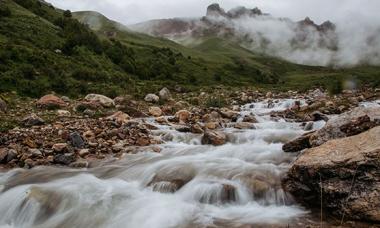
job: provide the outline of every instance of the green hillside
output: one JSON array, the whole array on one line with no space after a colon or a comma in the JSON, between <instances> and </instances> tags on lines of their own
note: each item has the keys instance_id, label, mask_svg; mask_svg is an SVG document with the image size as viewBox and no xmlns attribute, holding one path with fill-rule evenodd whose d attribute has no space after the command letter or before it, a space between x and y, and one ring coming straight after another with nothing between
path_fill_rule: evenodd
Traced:
<instances>
[{"instance_id":1,"label":"green hillside","mask_svg":"<svg viewBox=\"0 0 380 228\"><path fill-rule=\"evenodd\" d=\"M311 67L293 64L285 61L256 54L230 41L212 37L205 38L201 44L186 47L171 41L134 32L96 12L81 12L73 13L61 10L39 0L0 0L0 93L14 91L20 95L37 97L52 91L71 96L78 96L92 92L102 93L112 97L125 93L139 95L156 90L163 86L172 87L179 85L190 89L220 85L237 87L242 86L255 86L276 89L298 89L309 88L316 85L330 85L332 80L351 78L364 82L379 83L379 67L363 67L341 70L319 67Z\"/></svg>"}]
</instances>

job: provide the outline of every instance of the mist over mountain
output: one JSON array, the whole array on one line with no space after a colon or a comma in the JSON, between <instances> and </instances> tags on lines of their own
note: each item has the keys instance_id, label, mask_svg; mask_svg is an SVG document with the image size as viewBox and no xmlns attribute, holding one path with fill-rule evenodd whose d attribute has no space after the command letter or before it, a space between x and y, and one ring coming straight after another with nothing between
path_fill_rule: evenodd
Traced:
<instances>
[{"instance_id":1,"label":"mist over mountain","mask_svg":"<svg viewBox=\"0 0 380 228\"><path fill-rule=\"evenodd\" d=\"M261 11L257 8L250 9L243 7L239 7L226 11L218 4L212 4L207 9L206 16L199 18L179 18L148 21L130 26L133 30L160 37L164 37L186 45L200 44L207 37L218 37L238 42L241 46L257 52L272 56L279 57L295 63L310 65L345 67L367 64L372 65L380 65L380 26L375 23L360 23L359 18L351 23L333 22L327 21L318 25L308 17L301 21L296 22L286 18L277 18Z\"/></svg>"}]
</instances>

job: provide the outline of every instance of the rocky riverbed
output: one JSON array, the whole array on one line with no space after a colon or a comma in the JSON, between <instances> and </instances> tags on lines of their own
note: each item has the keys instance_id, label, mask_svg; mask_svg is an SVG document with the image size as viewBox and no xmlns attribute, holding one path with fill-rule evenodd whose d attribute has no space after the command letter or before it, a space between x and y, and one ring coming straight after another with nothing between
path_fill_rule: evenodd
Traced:
<instances>
[{"instance_id":1,"label":"rocky riverbed","mask_svg":"<svg viewBox=\"0 0 380 228\"><path fill-rule=\"evenodd\" d=\"M340 96L329 96L319 89L303 93L292 91L285 93L275 93L254 91L234 92L224 96L223 106L216 107L200 102L218 96L214 94L172 94L165 88L156 94L148 94L143 101L134 100L129 97L118 97L113 99L97 94L91 94L81 99L71 99L50 94L35 100L1 101L1 121L14 124L14 128L0 132L0 162L4 172L0 174L0 205L8 205L12 201L12 207L0 207L0 213L6 216L0 219L0 224L12 227L55 227L59 226L100 227L134 227L174 227L282 227L289 224L293 227L320 226L320 221L308 210L322 209L326 217L322 221L324 226L343 225L347 227L366 227L371 223L379 222L378 186L379 178L378 127L380 123L380 92L372 89L360 91L346 91ZM146 210L155 210L161 212L147 219ZM196 99L198 104L189 104Z\"/></svg>"}]
</instances>

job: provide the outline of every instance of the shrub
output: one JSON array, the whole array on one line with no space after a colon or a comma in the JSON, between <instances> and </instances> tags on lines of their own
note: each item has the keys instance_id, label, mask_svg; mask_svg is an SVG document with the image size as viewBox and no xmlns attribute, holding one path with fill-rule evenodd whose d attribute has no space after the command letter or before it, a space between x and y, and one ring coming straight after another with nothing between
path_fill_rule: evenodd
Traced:
<instances>
[{"instance_id":1,"label":"shrub","mask_svg":"<svg viewBox=\"0 0 380 228\"><path fill-rule=\"evenodd\" d=\"M71 18L72 16L72 14L70 10L67 10L63 12L63 16L67 18Z\"/></svg>"},{"instance_id":2,"label":"shrub","mask_svg":"<svg viewBox=\"0 0 380 228\"><path fill-rule=\"evenodd\" d=\"M6 6L2 5L1 7L0 5L0 18L3 17L7 17L11 16L11 12L9 8ZM3 4L5 3L0 3Z\"/></svg>"}]
</instances>

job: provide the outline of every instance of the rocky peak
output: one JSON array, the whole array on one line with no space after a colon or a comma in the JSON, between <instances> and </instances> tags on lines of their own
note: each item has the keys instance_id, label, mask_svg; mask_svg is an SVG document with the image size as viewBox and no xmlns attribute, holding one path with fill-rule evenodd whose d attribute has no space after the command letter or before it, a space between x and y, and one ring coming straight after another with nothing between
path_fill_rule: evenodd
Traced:
<instances>
[{"instance_id":1,"label":"rocky peak","mask_svg":"<svg viewBox=\"0 0 380 228\"><path fill-rule=\"evenodd\" d=\"M258 8L257 7L253 9L248 9L245 7L238 7L233 9L232 9L227 13L230 18L238 18L243 16L247 16L252 17L257 15L261 15L263 14L261 10Z\"/></svg>"},{"instance_id":2,"label":"rocky peak","mask_svg":"<svg viewBox=\"0 0 380 228\"><path fill-rule=\"evenodd\" d=\"M307 17L303 20L298 22L298 25L302 28L309 27L313 27L317 30L322 32L333 31L336 29L336 25L329 21L327 21L323 23L320 25L318 25L312 20L308 17Z\"/></svg>"},{"instance_id":3,"label":"rocky peak","mask_svg":"<svg viewBox=\"0 0 380 228\"><path fill-rule=\"evenodd\" d=\"M334 31L336 29L336 25L330 21L326 21L319 26L321 28L319 29L323 31L327 31L329 30Z\"/></svg>"},{"instance_id":4,"label":"rocky peak","mask_svg":"<svg viewBox=\"0 0 380 228\"><path fill-rule=\"evenodd\" d=\"M315 21L313 21L308 17L306 17L306 18L298 23L302 26L310 26L317 27L317 25L313 22Z\"/></svg>"},{"instance_id":5,"label":"rocky peak","mask_svg":"<svg viewBox=\"0 0 380 228\"><path fill-rule=\"evenodd\" d=\"M227 15L224 9L221 8L219 4L215 3L213 4L212 4L207 8L207 12L206 16L225 16Z\"/></svg>"}]
</instances>

